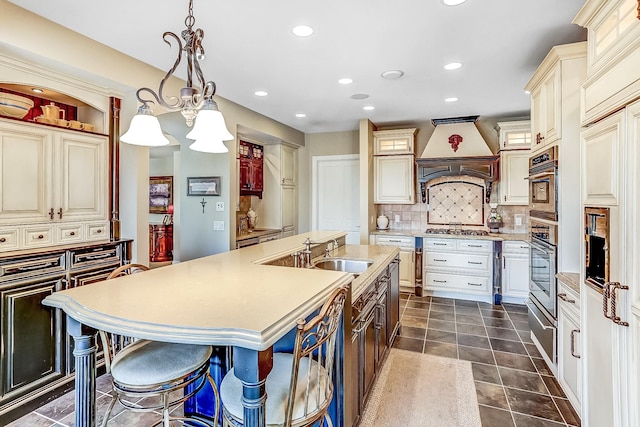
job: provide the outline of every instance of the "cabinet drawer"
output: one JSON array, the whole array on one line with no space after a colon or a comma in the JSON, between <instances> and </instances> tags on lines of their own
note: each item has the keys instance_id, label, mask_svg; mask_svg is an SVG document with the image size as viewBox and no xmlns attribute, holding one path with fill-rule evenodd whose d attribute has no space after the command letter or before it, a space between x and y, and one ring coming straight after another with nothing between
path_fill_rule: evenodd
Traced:
<instances>
[{"instance_id":1,"label":"cabinet drawer","mask_svg":"<svg viewBox=\"0 0 640 427\"><path fill-rule=\"evenodd\" d=\"M426 287L442 290L451 290L478 293L490 293L490 281L488 277L469 276L461 275L456 275L436 273L426 272Z\"/></svg>"},{"instance_id":2,"label":"cabinet drawer","mask_svg":"<svg viewBox=\"0 0 640 427\"><path fill-rule=\"evenodd\" d=\"M96 241L109 240L109 222L98 222L96 223L89 223L85 224L86 230L85 228L86 241Z\"/></svg>"},{"instance_id":3,"label":"cabinet drawer","mask_svg":"<svg viewBox=\"0 0 640 427\"><path fill-rule=\"evenodd\" d=\"M528 254L530 249L528 242L522 241L503 241L503 252L514 253L519 253Z\"/></svg>"},{"instance_id":4,"label":"cabinet drawer","mask_svg":"<svg viewBox=\"0 0 640 427\"><path fill-rule=\"evenodd\" d=\"M464 254L452 253L445 253L427 252L425 262L425 267L458 268L489 271L489 255Z\"/></svg>"},{"instance_id":5,"label":"cabinet drawer","mask_svg":"<svg viewBox=\"0 0 640 427\"><path fill-rule=\"evenodd\" d=\"M65 252L58 252L39 257L29 256L16 258L12 258L0 261L0 281L11 280L41 274L47 274L59 272L64 272L66 268L65 256Z\"/></svg>"},{"instance_id":6,"label":"cabinet drawer","mask_svg":"<svg viewBox=\"0 0 640 427\"><path fill-rule=\"evenodd\" d=\"M54 235L53 226L45 225L47 226L40 226L26 227L22 229L24 247L25 249L34 248L53 245L54 241Z\"/></svg>"},{"instance_id":7,"label":"cabinet drawer","mask_svg":"<svg viewBox=\"0 0 640 427\"><path fill-rule=\"evenodd\" d=\"M7 228L0 229L0 251L6 251L17 250L19 247L19 230L16 228L11 229Z\"/></svg>"},{"instance_id":8,"label":"cabinet drawer","mask_svg":"<svg viewBox=\"0 0 640 427\"><path fill-rule=\"evenodd\" d=\"M119 245L113 247L109 246L107 247L103 247L89 248L70 251L70 268L74 269L99 264L107 264L105 263L113 264L121 262L122 256Z\"/></svg>"},{"instance_id":9,"label":"cabinet drawer","mask_svg":"<svg viewBox=\"0 0 640 427\"><path fill-rule=\"evenodd\" d=\"M558 280L558 304L563 307L569 312L579 319L580 317L580 295L573 290L572 288L562 282L563 281Z\"/></svg>"},{"instance_id":10,"label":"cabinet drawer","mask_svg":"<svg viewBox=\"0 0 640 427\"><path fill-rule=\"evenodd\" d=\"M413 249L415 245L413 237L409 236L385 236L375 235L375 244L385 246L391 246L407 248L411 248Z\"/></svg>"},{"instance_id":11,"label":"cabinet drawer","mask_svg":"<svg viewBox=\"0 0 640 427\"><path fill-rule=\"evenodd\" d=\"M83 242L83 224L63 224L56 226L56 241L61 244Z\"/></svg>"},{"instance_id":12,"label":"cabinet drawer","mask_svg":"<svg viewBox=\"0 0 640 427\"><path fill-rule=\"evenodd\" d=\"M457 248L460 250L474 252L491 252L493 248L493 242L485 240L475 240L467 241L463 240L461 241L457 241Z\"/></svg>"},{"instance_id":13,"label":"cabinet drawer","mask_svg":"<svg viewBox=\"0 0 640 427\"><path fill-rule=\"evenodd\" d=\"M85 285L96 282L106 280L108 275L121 265L118 263L116 263L111 265L92 270L74 274L70 275L70 279L69 281L68 288L72 288Z\"/></svg>"},{"instance_id":14,"label":"cabinet drawer","mask_svg":"<svg viewBox=\"0 0 640 427\"><path fill-rule=\"evenodd\" d=\"M454 239L442 240L438 240L424 239L423 245L425 250L429 249L440 250L455 250L456 246L456 242Z\"/></svg>"}]
</instances>

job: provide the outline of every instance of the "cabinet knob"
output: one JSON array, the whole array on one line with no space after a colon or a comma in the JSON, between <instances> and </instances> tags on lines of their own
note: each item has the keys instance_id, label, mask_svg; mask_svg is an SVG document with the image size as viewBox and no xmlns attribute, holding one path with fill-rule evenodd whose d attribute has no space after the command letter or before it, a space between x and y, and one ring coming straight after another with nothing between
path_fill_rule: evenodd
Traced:
<instances>
[{"instance_id":1,"label":"cabinet knob","mask_svg":"<svg viewBox=\"0 0 640 427\"><path fill-rule=\"evenodd\" d=\"M74 236L75 234L74 230L73 232L72 230L69 234L70 236Z\"/></svg>"},{"instance_id":2,"label":"cabinet knob","mask_svg":"<svg viewBox=\"0 0 640 427\"><path fill-rule=\"evenodd\" d=\"M95 232L99 234L102 233L102 229L99 229Z\"/></svg>"},{"instance_id":3,"label":"cabinet knob","mask_svg":"<svg viewBox=\"0 0 640 427\"><path fill-rule=\"evenodd\" d=\"M41 234L37 236L37 239L43 239L44 237L45 236Z\"/></svg>"},{"instance_id":4,"label":"cabinet knob","mask_svg":"<svg viewBox=\"0 0 640 427\"><path fill-rule=\"evenodd\" d=\"M0 238L0 243L2 243L6 242L6 238L2 237L4 238Z\"/></svg>"},{"instance_id":5,"label":"cabinet knob","mask_svg":"<svg viewBox=\"0 0 640 427\"><path fill-rule=\"evenodd\" d=\"M59 219L62 219L63 215L63 209L61 208L60 207L58 211Z\"/></svg>"},{"instance_id":6,"label":"cabinet knob","mask_svg":"<svg viewBox=\"0 0 640 427\"><path fill-rule=\"evenodd\" d=\"M52 207L49 212L50 220L53 220L54 218L54 210Z\"/></svg>"}]
</instances>

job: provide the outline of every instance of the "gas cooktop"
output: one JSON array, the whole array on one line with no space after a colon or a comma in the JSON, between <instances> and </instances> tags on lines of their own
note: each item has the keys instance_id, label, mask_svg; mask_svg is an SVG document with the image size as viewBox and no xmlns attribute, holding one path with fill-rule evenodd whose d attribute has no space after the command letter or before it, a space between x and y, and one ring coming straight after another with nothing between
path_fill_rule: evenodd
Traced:
<instances>
[{"instance_id":1,"label":"gas cooktop","mask_svg":"<svg viewBox=\"0 0 640 427\"><path fill-rule=\"evenodd\" d=\"M454 235L475 236L485 236L489 234L486 230L466 229L445 229L427 228L424 233L431 234L443 234Z\"/></svg>"}]
</instances>

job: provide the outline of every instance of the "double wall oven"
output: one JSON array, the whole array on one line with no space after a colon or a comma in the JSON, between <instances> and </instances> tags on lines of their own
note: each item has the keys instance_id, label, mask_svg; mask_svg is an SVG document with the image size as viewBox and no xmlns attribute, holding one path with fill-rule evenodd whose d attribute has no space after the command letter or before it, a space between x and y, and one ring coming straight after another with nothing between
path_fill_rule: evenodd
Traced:
<instances>
[{"instance_id":1,"label":"double wall oven","mask_svg":"<svg viewBox=\"0 0 640 427\"><path fill-rule=\"evenodd\" d=\"M556 362L557 295L557 284L556 277L558 232L557 219L557 169L558 165L557 152L557 147L553 147L530 158L529 165L530 207L530 249L530 297L528 302L529 312L529 324L536 339L552 363Z\"/></svg>"}]
</instances>

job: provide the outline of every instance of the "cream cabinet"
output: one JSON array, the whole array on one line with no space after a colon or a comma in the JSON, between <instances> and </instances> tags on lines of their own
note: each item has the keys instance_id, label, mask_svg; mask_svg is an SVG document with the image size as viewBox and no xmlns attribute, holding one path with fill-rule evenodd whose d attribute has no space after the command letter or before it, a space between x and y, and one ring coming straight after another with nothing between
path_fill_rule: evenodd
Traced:
<instances>
[{"instance_id":1,"label":"cream cabinet","mask_svg":"<svg viewBox=\"0 0 640 427\"><path fill-rule=\"evenodd\" d=\"M403 129L379 131L374 131L374 203L381 204L415 204L415 164L414 143L416 128L410 129Z\"/></svg>"},{"instance_id":2,"label":"cream cabinet","mask_svg":"<svg viewBox=\"0 0 640 427\"><path fill-rule=\"evenodd\" d=\"M431 239L433 238L423 239L424 264L423 275L424 289L433 295L447 297L464 297L465 294L472 298L490 302L492 293L493 277L493 242L488 240Z\"/></svg>"},{"instance_id":3,"label":"cream cabinet","mask_svg":"<svg viewBox=\"0 0 640 427\"><path fill-rule=\"evenodd\" d=\"M47 246L109 239L108 204L108 139L103 136L63 130L53 130L39 125L0 120L0 188L2 192L0 211L0 233L9 237L0 237L0 251L35 248Z\"/></svg>"},{"instance_id":4,"label":"cream cabinet","mask_svg":"<svg viewBox=\"0 0 640 427\"><path fill-rule=\"evenodd\" d=\"M558 380L564 391L577 413L581 414L582 382L581 332L580 325L580 295L570 287L558 279Z\"/></svg>"},{"instance_id":5,"label":"cream cabinet","mask_svg":"<svg viewBox=\"0 0 640 427\"><path fill-rule=\"evenodd\" d=\"M619 166L621 153L621 143L624 137L623 133L625 128L625 111L622 110L596 123L581 133L583 167L582 171L583 193L583 200L586 205L596 206L600 205L613 206L619 203L620 182L622 170Z\"/></svg>"},{"instance_id":6,"label":"cream cabinet","mask_svg":"<svg viewBox=\"0 0 640 427\"><path fill-rule=\"evenodd\" d=\"M370 237L370 242L372 245L393 246L400 248L400 263L399 267L400 287L402 291L414 293L415 289L415 244L413 236L393 235L381 235L372 234Z\"/></svg>"},{"instance_id":7,"label":"cream cabinet","mask_svg":"<svg viewBox=\"0 0 640 427\"><path fill-rule=\"evenodd\" d=\"M502 245L502 297L505 302L512 302L524 304L529 295L529 262L530 264L529 244L524 241L504 241Z\"/></svg>"},{"instance_id":8,"label":"cream cabinet","mask_svg":"<svg viewBox=\"0 0 640 427\"><path fill-rule=\"evenodd\" d=\"M586 42L554 46L540 65L526 86L531 95L531 117L532 151L536 152L553 143L563 137L565 124L569 115L579 109L580 96L579 96L580 84L586 73ZM579 124L579 116L576 115L576 123L570 125L577 128Z\"/></svg>"},{"instance_id":9,"label":"cream cabinet","mask_svg":"<svg viewBox=\"0 0 640 427\"><path fill-rule=\"evenodd\" d=\"M410 129L402 129L378 131L374 131L374 155L391 155L414 154L414 139L416 131L415 127Z\"/></svg>"},{"instance_id":10,"label":"cream cabinet","mask_svg":"<svg viewBox=\"0 0 640 427\"><path fill-rule=\"evenodd\" d=\"M587 0L573 22L587 28L587 78L582 84L581 116L584 125L588 124L607 116L611 112L636 99L640 89L640 79L637 71L640 67L640 22L637 18L638 0Z\"/></svg>"},{"instance_id":11,"label":"cream cabinet","mask_svg":"<svg viewBox=\"0 0 640 427\"><path fill-rule=\"evenodd\" d=\"M518 150L522 149L525 150L531 148L531 121L527 120L520 120L518 121L498 122L500 150Z\"/></svg>"},{"instance_id":12,"label":"cream cabinet","mask_svg":"<svg viewBox=\"0 0 640 427\"><path fill-rule=\"evenodd\" d=\"M263 174L264 184L262 204L259 212L261 227L282 230L282 237L288 237L297 234L297 149L286 144L264 145L264 167Z\"/></svg>"},{"instance_id":13,"label":"cream cabinet","mask_svg":"<svg viewBox=\"0 0 640 427\"><path fill-rule=\"evenodd\" d=\"M498 185L499 189L499 205L529 205L529 183L527 180L529 173L529 164L530 150L500 151L500 180Z\"/></svg>"},{"instance_id":14,"label":"cream cabinet","mask_svg":"<svg viewBox=\"0 0 640 427\"><path fill-rule=\"evenodd\" d=\"M374 156L374 203L383 204L415 204L415 160L414 155L397 155L395 156Z\"/></svg>"}]
</instances>

